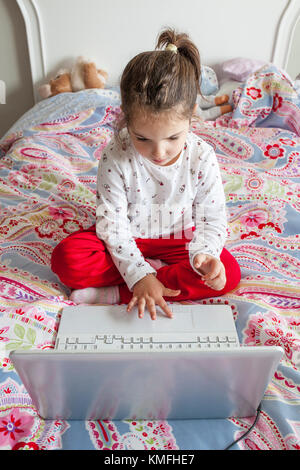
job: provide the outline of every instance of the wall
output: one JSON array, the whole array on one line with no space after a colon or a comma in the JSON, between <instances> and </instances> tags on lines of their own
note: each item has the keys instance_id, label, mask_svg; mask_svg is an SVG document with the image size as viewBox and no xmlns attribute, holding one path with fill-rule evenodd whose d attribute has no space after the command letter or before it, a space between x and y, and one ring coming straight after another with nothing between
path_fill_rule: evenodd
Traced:
<instances>
[{"instance_id":1,"label":"wall","mask_svg":"<svg viewBox=\"0 0 300 470\"><path fill-rule=\"evenodd\" d=\"M294 80L299 73L300 75L300 18L297 23L293 40L293 43L291 48L290 55L287 67L287 70L290 75Z\"/></svg>"},{"instance_id":2,"label":"wall","mask_svg":"<svg viewBox=\"0 0 300 470\"><path fill-rule=\"evenodd\" d=\"M12 124L33 105L33 97L31 81L31 74L29 68L29 56L26 42L24 21L15 0L0 0L0 79L5 81L6 85L6 105L0 105L0 137L2 137Z\"/></svg>"},{"instance_id":3,"label":"wall","mask_svg":"<svg viewBox=\"0 0 300 470\"><path fill-rule=\"evenodd\" d=\"M6 82L7 93L5 106L0 104L0 139L14 122L30 108L34 105L31 81L31 77L29 65L29 56L26 42L25 27L22 17L17 4L15 0L0 0L0 78ZM297 26L292 50L287 69L288 73L294 78L300 71L300 20Z\"/></svg>"}]
</instances>

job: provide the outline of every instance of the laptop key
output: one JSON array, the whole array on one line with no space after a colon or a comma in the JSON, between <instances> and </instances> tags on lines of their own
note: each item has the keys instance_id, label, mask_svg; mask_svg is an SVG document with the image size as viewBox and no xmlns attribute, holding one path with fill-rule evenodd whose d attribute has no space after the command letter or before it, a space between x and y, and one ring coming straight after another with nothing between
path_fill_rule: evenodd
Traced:
<instances>
[{"instance_id":1,"label":"laptop key","mask_svg":"<svg viewBox=\"0 0 300 470\"><path fill-rule=\"evenodd\" d=\"M95 336L81 336L77 338L77 343L80 344L94 344L95 342Z\"/></svg>"},{"instance_id":2,"label":"laptop key","mask_svg":"<svg viewBox=\"0 0 300 470\"><path fill-rule=\"evenodd\" d=\"M139 337L133 337L133 342L134 344L138 344L141 343L141 338Z\"/></svg>"},{"instance_id":3,"label":"laptop key","mask_svg":"<svg viewBox=\"0 0 300 470\"><path fill-rule=\"evenodd\" d=\"M235 337L228 337L228 342L232 343L236 343L237 341Z\"/></svg>"},{"instance_id":4,"label":"laptop key","mask_svg":"<svg viewBox=\"0 0 300 470\"><path fill-rule=\"evenodd\" d=\"M218 340L217 336L209 336L208 338L210 343L217 343L218 341Z\"/></svg>"},{"instance_id":5,"label":"laptop key","mask_svg":"<svg viewBox=\"0 0 300 470\"><path fill-rule=\"evenodd\" d=\"M74 337L67 337L67 341L66 339L67 344L76 344L76 339L78 338Z\"/></svg>"},{"instance_id":6,"label":"laptop key","mask_svg":"<svg viewBox=\"0 0 300 470\"><path fill-rule=\"evenodd\" d=\"M200 343L208 343L208 337L206 336L200 336L199 339Z\"/></svg>"},{"instance_id":7,"label":"laptop key","mask_svg":"<svg viewBox=\"0 0 300 470\"><path fill-rule=\"evenodd\" d=\"M141 338L142 343L147 344L152 342L152 337L148 336L145 336Z\"/></svg>"},{"instance_id":8,"label":"laptop key","mask_svg":"<svg viewBox=\"0 0 300 470\"><path fill-rule=\"evenodd\" d=\"M198 343L198 336L189 333L179 334L174 334L162 333L160 334L156 334L152 336L152 342L155 343L173 343L171 344L178 343L186 342L193 343Z\"/></svg>"},{"instance_id":9,"label":"laptop key","mask_svg":"<svg viewBox=\"0 0 300 470\"><path fill-rule=\"evenodd\" d=\"M220 343L226 343L228 340L227 336L220 336L219 334L218 338Z\"/></svg>"},{"instance_id":10,"label":"laptop key","mask_svg":"<svg viewBox=\"0 0 300 470\"><path fill-rule=\"evenodd\" d=\"M123 344L130 344L131 342L131 337L123 337L123 341L122 339Z\"/></svg>"}]
</instances>

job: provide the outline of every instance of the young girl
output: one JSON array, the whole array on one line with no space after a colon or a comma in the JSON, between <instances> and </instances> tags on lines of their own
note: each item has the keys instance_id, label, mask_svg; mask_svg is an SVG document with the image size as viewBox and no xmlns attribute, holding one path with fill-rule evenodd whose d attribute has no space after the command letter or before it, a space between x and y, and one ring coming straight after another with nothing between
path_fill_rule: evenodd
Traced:
<instances>
[{"instance_id":1,"label":"young girl","mask_svg":"<svg viewBox=\"0 0 300 470\"><path fill-rule=\"evenodd\" d=\"M224 192L217 160L213 148L190 131L191 118L197 107L196 100L199 92L200 58L196 47L185 34L177 34L171 30L166 30L159 36L156 51L142 53L133 58L126 67L121 78L121 94L123 121L118 133L110 142L102 154L98 169L96 225L87 230L77 232L64 239L53 251L52 268L63 283L73 289L70 299L77 303L126 303L128 312L137 304L139 317L143 317L146 306L152 319L156 319L156 305L160 306L167 316L172 317L172 312L166 301L193 300L222 295L234 288L240 280L240 269L235 259L224 247L226 236L226 213Z\"/></svg>"}]
</instances>

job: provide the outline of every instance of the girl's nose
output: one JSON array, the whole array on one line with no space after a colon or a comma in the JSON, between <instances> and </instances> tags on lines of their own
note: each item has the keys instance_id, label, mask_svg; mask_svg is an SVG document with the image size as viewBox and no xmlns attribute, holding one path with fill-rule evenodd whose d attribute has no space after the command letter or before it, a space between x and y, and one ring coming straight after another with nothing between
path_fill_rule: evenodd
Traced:
<instances>
[{"instance_id":1,"label":"girl's nose","mask_svg":"<svg viewBox=\"0 0 300 470\"><path fill-rule=\"evenodd\" d=\"M164 148L162 144L158 144L154 146L152 150L152 157L156 159L160 158L164 156Z\"/></svg>"}]
</instances>

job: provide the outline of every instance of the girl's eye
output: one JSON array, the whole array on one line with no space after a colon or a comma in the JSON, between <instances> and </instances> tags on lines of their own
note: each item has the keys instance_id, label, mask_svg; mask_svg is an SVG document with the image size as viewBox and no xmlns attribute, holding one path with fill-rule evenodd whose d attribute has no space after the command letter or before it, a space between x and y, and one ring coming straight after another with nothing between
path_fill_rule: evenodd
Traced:
<instances>
[{"instance_id":1,"label":"girl's eye","mask_svg":"<svg viewBox=\"0 0 300 470\"><path fill-rule=\"evenodd\" d=\"M146 142L150 139L140 137L136 137L138 141L145 142ZM178 140L178 136L174 136L176 137L171 137L167 139L173 141L175 140Z\"/></svg>"}]
</instances>

